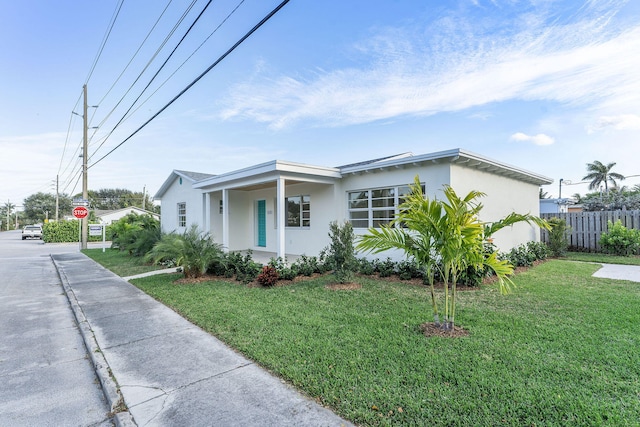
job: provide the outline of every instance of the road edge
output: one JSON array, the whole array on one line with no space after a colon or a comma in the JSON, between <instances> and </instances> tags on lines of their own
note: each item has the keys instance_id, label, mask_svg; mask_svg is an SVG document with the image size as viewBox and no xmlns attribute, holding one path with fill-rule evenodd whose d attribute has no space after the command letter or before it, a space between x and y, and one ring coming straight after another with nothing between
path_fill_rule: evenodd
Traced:
<instances>
[{"instance_id":1,"label":"road edge","mask_svg":"<svg viewBox=\"0 0 640 427\"><path fill-rule=\"evenodd\" d=\"M124 399L119 389L116 379L113 377L111 369L102 352L98 344L94 334L82 310L63 270L54 257L50 255L59 277L65 294L70 305L83 340L85 347L94 367L94 370L100 382L103 392L111 410L110 414L117 427L130 427L137 426L130 412L122 409L125 404Z\"/></svg>"}]
</instances>

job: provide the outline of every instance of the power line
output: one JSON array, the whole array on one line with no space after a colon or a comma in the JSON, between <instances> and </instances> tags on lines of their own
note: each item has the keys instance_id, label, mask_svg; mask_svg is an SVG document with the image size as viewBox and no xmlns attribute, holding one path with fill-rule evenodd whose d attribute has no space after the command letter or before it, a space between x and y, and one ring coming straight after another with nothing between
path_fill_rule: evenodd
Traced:
<instances>
[{"instance_id":1,"label":"power line","mask_svg":"<svg viewBox=\"0 0 640 427\"><path fill-rule=\"evenodd\" d=\"M171 4L173 0L169 0L167 4L156 21L147 34L127 64L108 90L102 98L98 103L98 105L102 103L105 99L111 92L127 70L139 53L153 32L160 21Z\"/></svg>"},{"instance_id":2,"label":"power line","mask_svg":"<svg viewBox=\"0 0 640 427\"><path fill-rule=\"evenodd\" d=\"M134 109L130 112L129 116L124 118L123 122L129 118L143 106L185 65L206 43L228 20L239 8L246 0L241 0L225 17L203 41L191 53L165 80ZM103 137L98 148L100 148L112 134L115 128ZM95 155L98 149L96 149L91 156ZM115 109L115 108L108 114L110 115Z\"/></svg>"},{"instance_id":3,"label":"power line","mask_svg":"<svg viewBox=\"0 0 640 427\"><path fill-rule=\"evenodd\" d=\"M199 81L203 77L223 60L256 31L270 19L291 0L284 0L241 38L229 49L223 54L203 72L172 99L163 107L144 123L131 134L107 153L91 165L89 168L94 166L111 154L125 143L145 127L178 99Z\"/></svg>"},{"instance_id":4,"label":"power line","mask_svg":"<svg viewBox=\"0 0 640 427\"><path fill-rule=\"evenodd\" d=\"M123 4L125 0L120 0L119 4L114 12L110 25L104 37L95 59L91 67L88 75L85 81L85 85L87 84L91 77L100 58L106 44L119 14Z\"/></svg>"},{"instance_id":5,"label":"power line","mask_svg":"<svg viewBox=\"0 0 640 427\"><path fill-rule=\"evenodd\" d=\"M199 14L186 31L162 64L143 89L124 114L108 134L111 135L120 124L124 121L128 114L145 92L148 89L155 79L163 69L190 32L203 15L214 0L208 0L207 4L202 9ZM101 148L106 141L106 137L96 149L94 153Z\"/></svg>"},{"instance_id":6,"label":"power line","mask_svg":"<svg viewBox=\"0 0 640 427\"><path fill-rule=\"evenodd\" d=\"M195 4L197 0L192 0L191 4L186 9L168 34L152 56L142 70L138 75L115 105L102 121L99 123L98 127L102 127L108 118L114 113L117 108L124 100L127 95L132 89L158 55L184 20ZM109 135L116 129L114 128ZM104 99L104 96L101 101L101 103Z\"/></svg>"}]
</instances>

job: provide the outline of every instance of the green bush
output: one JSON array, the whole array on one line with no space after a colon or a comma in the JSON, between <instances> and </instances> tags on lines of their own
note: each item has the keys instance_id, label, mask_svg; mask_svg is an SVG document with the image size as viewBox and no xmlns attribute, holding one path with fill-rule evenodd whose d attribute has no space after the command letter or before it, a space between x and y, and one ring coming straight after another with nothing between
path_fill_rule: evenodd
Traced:
<instances>
[{"instance_id":1,"label":"green bush","mask_svg":"<svg viewBox=\"0 0 640 427\"><path fill-rule=\"evenodd\" d=\"M279 278L283 280L292 280L299 274L296 270L287 266L286 262L280 257L276 258L271 258L268 265L274 268L278 274Z\"/></svg>"},{"instance_id":2,"label":"green bush","mask_svg":"<svg viewBox=\"0 0 640 427\"><path fill-rule=\"evenodd\" d=\"M552 256L558 257L566 255L569 246L568 235L570 228L563 219L557 218L551 218L548 222L551 228L549 232L549 246Z\"/></svg>"},{"instance_id":3,"label":"green bush","mask_svg":"<svg viewBox=\"0 0 640 427\"><path fill-rule=\"evenodd\" d=\"M182 234L171 233L163 236L161 240L155 244L152 250L145 256L145 260L152 261L157 264L169 261L175 262L175 265L183 267L185 277L200 277L206 272L210 264L221 259L223 253L221 245L214 242L209 234L200 232L196 225L192 225L189 229Z\"/></svg>"},{"instance_id":4,"label":"green bush","mask_svg":"<svg viewBox=\"0 0 640 427\"><path fill-rule=\"evenodd\" d=\"M388 257L385 261L376 260L375 264L376 266L376 270L379 274L380 277L389 277L395 274L395 263L392 259Z\"/></svg>"},{"instance_id":5,"label":"green bush","mask_svg":"<svg viewBox=\"0 0 640 427\"><path fill-rule=\"evenodd\" d=\"M422 278L423 274L415 261L413 259L409 260L403 260L397 263L394 269L401 280L409 280L415 278Z\"/></svg>"},{"instance_id":6,"label":"green bush","mask_svg":"<svg viewBox=\"0 0 640 427\"><path fill-rule=\"evenodd\" d=\"M640 230L632 229L627 229L619 219L614 223L608 220L608 232L601 235L600 242L603 252L610 254L621 256L628 256L636 254L640 251Z\"/></svg>"},{"instance_id":7,"label":"green bush","mask_svg":"<svg viewBox=\"0 0 640 427\"><path fill-rule=\"evenodd\" d=\"M66 221L62 221L45 223L43 226L43 236L42 240L46 243L62 243L79 242L79 220L72 220ZM97 241L102 241L102 236L88 236L88 241L96 242ZM106 232L109 233L110 226L107 226Z\"/></svg>"},{"instance_id":8,"label":"green bush","mask_svg":"<svg viewBox=\"0 0 640 427\"><path fill-rule=\"evenodd\" d=\"M141 215L134 213L130 213L114 223L110 226L109 235L112 242L112 248L117 248L121 251L127 251L130 255L139 256L143 256L150 252L154 246L162 237L159 221L149 214Z\"/></svg>"},{"instance_id":9,"label":"green bush","mask_svg":"<svg viewBox=\"0 0 640 427\"><path fill-rule=\"evenodd\" d=\"M331 244L327 250L327 264L333 271L336 278L339 283L347 283L353 280L355 271L357 268L357 264L353 242L354 242L354 236L352 224L346 221L341 227L336 221L330 223L329 236L331 240Z\"/></svg>"},{"instance_id":10,"label":"green bush","mask_svg":"<svg viewBox=\"0 0 640 427\"><path fill-rule=\"evenodd\" d=\"M236 276L236 280L246 284L256 279L262 270L262 264L254 262L252 258L252 251L248 250L244 256L239 252L231 252L225 255L224 262L226 266L224 277L229 277Z\"/></svg>"},{"instance_id":11,"label":"green bush","mask_svg":"<svg viewBox=\"0 0 640 427\"><path fill-rule=\"evenodd\" d=\"M373 275L375 272L375 261L370 260L366 258L360 258L356 260L357 264L357 269L358 273L365 275Z\"/></svg>"},{"instance_id":12,"label":"green bush","mask_svg":"<svg viewBox=\"0 0 640 427\"><path fill-rule=\"evenodd\" d=\"M291 269L297 272L297 274L306 276L310 276L316 273L323 273L324 269L318 257L312 256L308 256L303 254L292 264Z\"/></svg>"}]
</instances>

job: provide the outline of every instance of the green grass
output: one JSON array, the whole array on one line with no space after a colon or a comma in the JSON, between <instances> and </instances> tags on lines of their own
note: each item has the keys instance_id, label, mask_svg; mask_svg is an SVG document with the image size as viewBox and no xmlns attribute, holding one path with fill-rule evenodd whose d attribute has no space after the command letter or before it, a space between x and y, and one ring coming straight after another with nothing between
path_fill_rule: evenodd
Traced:
<instances>
[{"instance_id":1,"label":"green grass","mask_svg":"<svg viewBox=\"0 0 640 427\"><path fill-rule=\"evenodd\" d=\"M126 277L160 269L162 268L161 266L145 264L141 257L134 257L129 255L125 252L121 252L116 249L106 249L103 254L102 249L87 249L81 251L86 255L121 277Z\"/></svg>"},{"instance_id":2,"label":"green grass","mask_svg":"<svg viewBox=\"0 0 640 427\"><path fill-rule=\"evenodd\" d=\"M620 264L629 265L640 265L640 256L620 256L597 253L575 252L569 252L564 259L575 261L593 262L600 263Z\"/></svg>"},{"instance_id":3,"label":"green grass","mask_svg":"<svg viewBox=\"0 0 640 427\"><path fill-rule=\"evenodd\" d=\"M329 276L274 288L248 288L235 282L217 281L182 286L173 282L179 275L162 275L132 281L137 286L349 420L361 425L507 426L640 425L640 283L592 278L596 265L554 259L515 276L517 287L512 295L501 296L494 285L459 293L457 323L470 331L465 338L424 337L418 326L431 318L427 289L421 286L361 278L362 290L332 291L325 288Z\"/></svg>"}]
</instances>

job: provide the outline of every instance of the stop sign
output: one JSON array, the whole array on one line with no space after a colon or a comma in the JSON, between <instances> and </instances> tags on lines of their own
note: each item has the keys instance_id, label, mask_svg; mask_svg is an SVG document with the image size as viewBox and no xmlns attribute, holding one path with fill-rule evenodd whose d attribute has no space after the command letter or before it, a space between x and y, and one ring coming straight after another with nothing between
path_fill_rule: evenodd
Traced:
<instances>
[{"instance_id":1,"label":"stop sign","mask_svg":"<svg viewBox=\"0 0 640 427\"><path fill-rule=\"evenodd\" d=\"M79 206L74 208L72 213L75 218L82 219L88 216L88 209L83 206Z\"/></svg>"}]
</instances>

